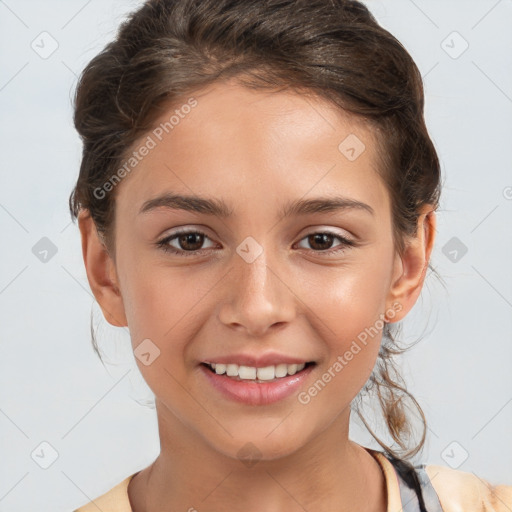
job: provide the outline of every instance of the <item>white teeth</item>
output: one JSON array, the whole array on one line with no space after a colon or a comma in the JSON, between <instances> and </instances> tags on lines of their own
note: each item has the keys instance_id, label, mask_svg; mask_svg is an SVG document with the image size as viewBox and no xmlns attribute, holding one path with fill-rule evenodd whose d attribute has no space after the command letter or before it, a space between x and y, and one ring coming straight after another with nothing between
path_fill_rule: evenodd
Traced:
<instances>
[{"instance_id":1,"label":"white teeth","mask_svg":"<svg viewBox=\"0 0 512 512\"><path fill-rule=\"evenodd\" d=\"M238 374L238 365L234 364L228 364L226 367L226 373L229 377L230 376L236 377Z\"/></svg>"},{"instance_id":2,"label":"white teeth","mask_svg":"<svg viewBox=\"0 0 512 512\"><path fill-rule=\"evenodd\" d=\"M271 380L275 378L275 367L273 366L266 366L268 367L258 368L257 371L257 376L258 380Z\"/></svg>"},{"instance_id":3,"label":"white teeth","mask_svg":"<svg viewBox=\"0 0 512 512\"><path fill-rule=\"evenodd\" d=\"M305 367L305 363L299 364L281 364L259 368L233 364L211 363L206 363L218 374L225 374L230 377L238 378L241 380L250 380L269 381L277 378L281 378L289 375L293 375L301 370Z\"/></svg>"},{"instance_id":4,"label":"white teeth","mask_svg":"<svg viewBox=\"0 0 512 512\"><path fill-rule=\"evenodd\" d=\"M283 377L287 375L288 367L288 365L286 364L280 364L275 367L275 377L279 377L277 378Z\"/></svg>"},{"instance_id":5,"label":"white teeth","mask_svg":"<svg viewBox=\"0 0 512 512\"><path fill-rule=\"evenodd\" d=\"M225 373L226 369L226 365L222 364L216 364L214 369L217 374L221 374Z\"/></svg>"},{"instance_id":6,"label":"white teeth","mask_svg":"<svg viewBox=\"0 0 512 512\"><path fill-rule=\"evenodd\" d=\"M254 367L243 366L239 366L238 374L240 378L241 379L255 380L257 373L257 369Z\"/></svg>"}]
</instances>

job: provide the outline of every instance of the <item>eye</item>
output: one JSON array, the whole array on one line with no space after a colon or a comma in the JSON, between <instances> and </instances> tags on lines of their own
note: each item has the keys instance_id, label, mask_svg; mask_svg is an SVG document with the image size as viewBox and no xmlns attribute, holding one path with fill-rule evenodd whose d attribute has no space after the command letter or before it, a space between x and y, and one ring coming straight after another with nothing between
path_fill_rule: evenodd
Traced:
<instances>
[{"instance_id":1,"label":"eye","mask_svg":"<svg viewBox=\"0 0 512 512\"><path fill-rule=\"evenodd\" d=\"M179 230L161 240L156 243L157 247L168 253L175 254L181 256L192 256L200 254L205 250L203 246L205 239L210 240L206 234L200 231L194 230ZM301 240L306 240L313 247L312 252L325 253L329 255L337 254L345 249L357 245L353 241L331 232L325 231L323 232L315 232L308 235ZM338 248L333 250L328 250L336 238L339 241ZM171 242L175 242L178 247L171 245Z\"/></svg>"},{"instance_id":2,"label":"eye","mask_svg":"<svg viewBox=\"0 0 512 512\"><path fill-rule=\"evenodd\" d=\"M357 245L353 241L339 235L326 231L328 232L319 232L311 233L301 240L306 240L313 248L314 252L325 252L329 255L336 254L346 249L346 247L351 247ZM340 243L337 249L327 251L330 247L335 239L339 239Z\"/></svg>"},{"instance_id":3,"label":"eye","mask_svg":"<svg viewBox=\"0 0 512 512\"><path fill-rule=\"evenodd\" d=\"M204 232L193 230L180 230L161 240L156 243L157 246L166 252L183 256L189 256L196 255L202 251L201 247L203 244L205 239L210 239ZM169 244L175 240L178 247Z\"/></svg>"}]
</instances>

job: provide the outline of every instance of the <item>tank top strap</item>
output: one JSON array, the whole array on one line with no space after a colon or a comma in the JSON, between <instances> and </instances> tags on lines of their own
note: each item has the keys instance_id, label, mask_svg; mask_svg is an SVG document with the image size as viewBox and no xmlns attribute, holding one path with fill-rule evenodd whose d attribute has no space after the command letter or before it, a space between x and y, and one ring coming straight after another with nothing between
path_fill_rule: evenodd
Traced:
<instances>
[{"instance_id":1,"label":"tank top strap","mask_svg":"<svg viewBox=\"0 0 512 512\"><path fill-rule=\"evenodd\" d=\"M402 511L396 512L443 512L438 496L425 469L425 464L419 464L412 467L392 457L387 457L394 467L397 474L402 504Z\"/></svg>"}]
</instances>

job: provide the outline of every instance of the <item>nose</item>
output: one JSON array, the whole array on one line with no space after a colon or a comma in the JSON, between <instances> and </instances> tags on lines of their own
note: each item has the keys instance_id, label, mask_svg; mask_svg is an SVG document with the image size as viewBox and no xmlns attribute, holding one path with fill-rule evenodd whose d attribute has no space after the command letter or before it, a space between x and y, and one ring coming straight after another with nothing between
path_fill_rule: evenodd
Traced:
<instances>
[{"instance_id":1,"label":"nose","mask_svg":"<svg viewBox=\"0 0 512 512\"><path fill-rule=\"evenodd\" d=\"M283 265L277 265L275 258L269 259L264 249L254 260L234 253L231 272L227 275L223 284L219 315L220 321L225 325L251 336L264 336L269 329L282 328L291 321L294 315L294 304L293 283L288 283Z\"/></svg>"}]
</instances>

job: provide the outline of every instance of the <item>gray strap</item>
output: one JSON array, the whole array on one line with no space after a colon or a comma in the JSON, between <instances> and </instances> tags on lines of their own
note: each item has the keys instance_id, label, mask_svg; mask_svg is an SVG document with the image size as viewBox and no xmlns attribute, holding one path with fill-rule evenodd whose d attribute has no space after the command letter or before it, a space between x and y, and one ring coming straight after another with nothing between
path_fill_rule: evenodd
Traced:
<instances>
[{"instance_id":1,"label":"gray strap","mask_svg":"<svg viewBox=\"0 0 512 512\"><path fill-rule=\"evenodd\" d=\"M443 512L438 496L432 485L429 477L425 469L425 464L415 466L415 468L421 487L423 498L427 512ZM403 512L420 512L420 506L415 490L410 488L401 477L398 471L396 471L399 484ZM395 512L401 512L399 511L392 511Z\"/></svg>"},{"instance_id":2,"label":"gray strap","mask_svg":"<svg viewBox=\"0 0 512 512\"><path fill-rule=\"evenodd\" d=\"M435 490L427 473L425 469L425 463L415 467L421 485L424 501L428 512L442 512L442 509L438 495Z\"/></svg>"}]
</instances>

